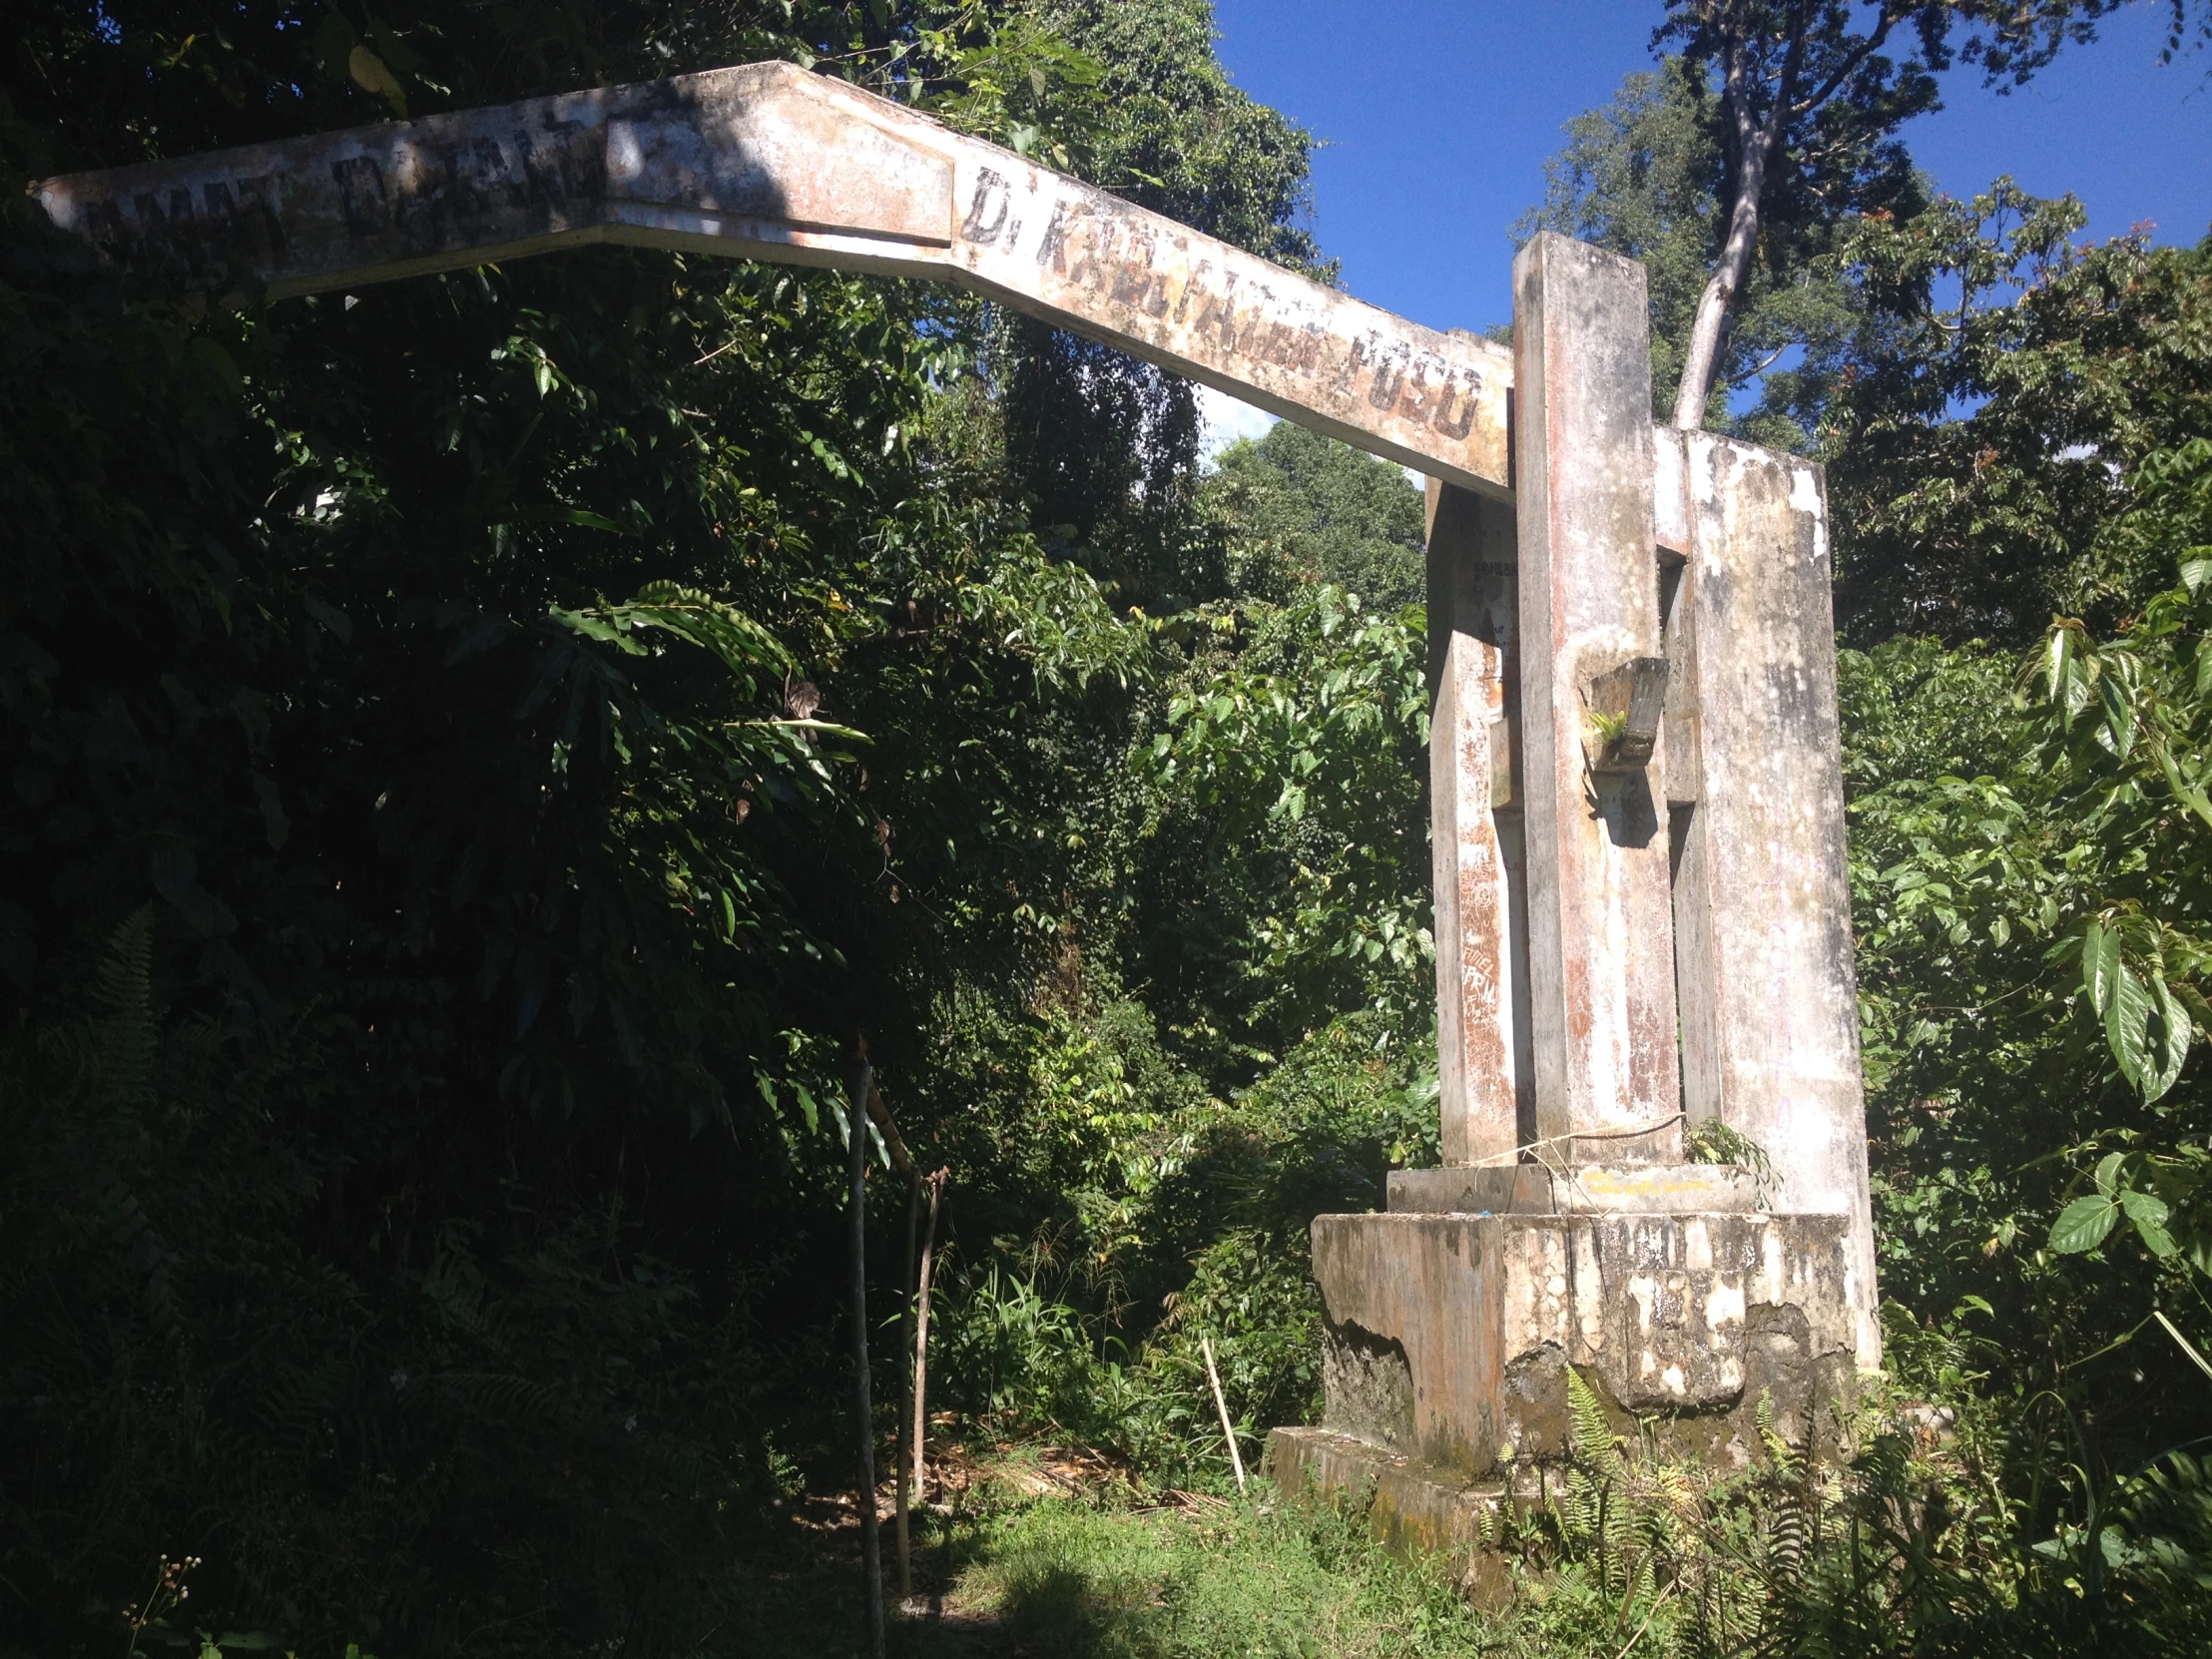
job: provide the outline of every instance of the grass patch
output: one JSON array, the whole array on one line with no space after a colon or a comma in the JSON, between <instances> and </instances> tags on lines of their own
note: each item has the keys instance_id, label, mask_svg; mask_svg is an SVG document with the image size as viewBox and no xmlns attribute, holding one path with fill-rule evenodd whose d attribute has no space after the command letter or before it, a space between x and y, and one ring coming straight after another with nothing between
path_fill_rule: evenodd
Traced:
<instances>
[{"instance_id":1,"label":"grass patch","mask_svg":"<svg viewBox=\"0 0 2212 1659\"><path fill-rule=\"evenodd\" d=\"M1385 1556L1357 1527L1325 1509L1277 1502L1264 1485L1254 1500L1215 1508L1148 1508L1124 1497L1048 1496L975 1521L952 1545L959 1567L949 1605L996 1615L1004 1638L1023 1649L1064 1659L1422 1659L1496 1651L1497 1632L1438 1578Z\"/></svg>"},{"instance_id":2,"label":"grass patch","mask_svg":"<svg viewBox=\"0 0 2212 1659\"><path fill-rule=\"evenodd\" d=\"M1689 1650L1678 1597L1607 1593L1581 1561L1519 1573L1509 1606L1490 1612L1468 1605L1444 1563L1410 1563L1384 1552L1369 1534L1365 1518L1281 1496L1262 1479L1247 1499L1147 1488L1023 1445L970 1465L951 1516L930 1516L917 1528L916 1587L937 1610L890 1620L886 1659L1648 1659ZM754 1558L727 1634L740 1634L748 1659L859 1659L864 1653L856 1527L843 1523L787 1536L787 1549ZM885 1527L886 1580L893 1576Z\"/></svg>"}]
</instances>

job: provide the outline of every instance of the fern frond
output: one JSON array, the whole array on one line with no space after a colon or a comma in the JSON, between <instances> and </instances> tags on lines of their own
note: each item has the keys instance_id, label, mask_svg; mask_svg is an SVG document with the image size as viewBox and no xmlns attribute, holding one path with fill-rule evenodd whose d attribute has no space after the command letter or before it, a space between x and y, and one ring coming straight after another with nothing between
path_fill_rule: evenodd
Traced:
<instances>
[{"instance_id":1,"label":"fern frond","mask_svg":"<svg viewBox=\"0 0 2212 1659\"><path fill-rule=\"evenodd\" d=\"M508 1374L456 1371L423 1380L425 1386L492 1419L513 1422L550 1418L559 1402L559 1392L552 1386L529 1378Z\"/></svg>"},{"instance_id":2,"label":"fern frond","mask_svg":"<svg viewBox=\"0 0 2212 1659\"><path fill-rule=\"evenodd\" d=\"M1775 1427L1771 1391L1763 1390L1756 1414L1757 1429L1774 1474L1779 1480L1794 1481L1802 1474L1799 1456Z\"/></svg>"},{"instance_id":3,"label":"fern frond","mask_svg":"<svg viewBox=\"0 0 2212 1659\"><path fill-rule=\"evenodd\" d=\"M1602 1405L1596 1393L1577 1371L1570 1367L1567 1374L1575 1461L1596 1476L1617 1482L1626 1474L1625 1462L1618 1442L1605 1418Z\"/></svg>"},{"instance_id":4,"label":"fern frond","mask_svg":"<svg viewBox=\"0 0 2212 1659\"><path fill-rule=\"evenodd\" d=\"M1774 1582L1794 1587L1802 1581L1812 1539L1810 1517L1805 1506L1794 1491L1787 1491L1779 1496L1768 1532L1768 1567Z\"/></svg>"},{"instance_id":5,"label":"fern frond","mask_svg":"<svg viewBox=\"0 0 2212 1659\"><path fill-rule=\"evenodd\" d=\"M133 912L111 934L108 947L95 969L94 999L105 1015L98 1025L92 1057L96 1087L118 1102L135 1104L147 1098L161 1038L154 1010L151 984L153 907L146 903Z\"/></svg>"}]
</instances>

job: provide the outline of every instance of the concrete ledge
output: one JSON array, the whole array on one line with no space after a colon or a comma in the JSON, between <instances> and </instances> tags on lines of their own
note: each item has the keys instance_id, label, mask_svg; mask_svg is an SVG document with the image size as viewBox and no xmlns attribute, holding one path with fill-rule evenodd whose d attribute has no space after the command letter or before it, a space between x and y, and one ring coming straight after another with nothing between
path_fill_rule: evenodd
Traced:
<instances>
[{"instance_id":1,"label":"concrete ledge","mask_svg":"<svg viewBox=\"0 0 2212 1659\"><path fill-rule=\"evenodd\" d=\"M1263 1468L1287 1499L1325 1502L1345 1513L1365 1513L1370 1534L1396 1556L1435 1565L1473 1601L1498 1606L1510 1592L1511 1578L1507 1560L1482 1545L1483 1536L1506 1493L1502 1481L1475 1482L1352 1436L1317 1427L1278 1427L1270 1434Z\"/></svg>"},{"instance_id":2,"label":"concrete ledge","mask_svg":"<svg viewBox=\"0 0 2212 1659\"><path fill-rule=\"evenodd\" d=\"M1457 1167L1391 1171L1387 1178L1387 1212L1394 1214L1570 1215L1575 1214L1748 1214L1757 1210L1758 1190L1750 1172L1734 1165L1584 1166L1562 1174L1535 1163L1490 1167Z\"/></svg>"},{"instance_id":3,"label":"concrete ledge","mask_svg":"<svg viewBox=\"0 0 2212 1659\"><path fill-rule=\"evenodd\" d=\"M1377 1477L1382 1467L1408 1462L1366 1441L1327 1428L1311 1426L1278 1426L1270 1432L1262 1463L1263 1470L1286 1496L1316 1495L1349 1508L1364 1508L1373 1501Z\"/></svg>"}]
</instances>

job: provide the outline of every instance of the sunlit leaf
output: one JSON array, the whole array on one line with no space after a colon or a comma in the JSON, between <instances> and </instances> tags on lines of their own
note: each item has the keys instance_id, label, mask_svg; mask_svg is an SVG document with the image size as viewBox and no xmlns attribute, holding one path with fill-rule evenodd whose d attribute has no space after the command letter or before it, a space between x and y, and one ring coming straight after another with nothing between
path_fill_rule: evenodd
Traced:
<instances>
[{"instance_id":1,"label":"sunlit leaf","mask_svg":"<svg viewBox=\"0 0 2212 1659\"><path fill-rule=\"evenodd\" d=\"M2087 1196L2074 1201L2065 1208L2053 1224L2048 1241L2050 1250L2062 1254L2077 1254L2095 1248L2109 1236L2120 1212L2118 1206L2110 1199L2100 1196Z\"/></svg>"},{"instance_id":2,"label":"sunlit leaf","mask_svg":"<svg viewBox=\"0 0 2212 1659\"><path fill-rule=\"evenodd\" d=\"M2068 685L2077 638L2077 629L2062 624L2053 627L2046 638L2045 651L2045 675L2046 697L2053 703L2063 707L2062 694Z\"/></svg>"},{"instance_id":3,"label":"sunlit leaf","mask_svg":"<svg viewBox=\"0 0 2212 1659\"><path fill-rule=\"evenodd\" d=\"M2110 998L2105 1011L2104 1025L2108 1046L2124 1078L2146 1091L2153 1064L2148 1031L2153 998L2145 985L2123 959L2112 976Z\"/></svg>"},{"instance_id":4,"label":"sunlit leaf","mask_svg":"<svg viewBox=\"0 0 2212 1659\"><path fill-rule=\"evenodd\" d=\"M2120 965L2120 943L2118 934L2103 927L2099 922L2093 920L2084 925L2080 946L2081 983L2091 1009L2101 1017L2109 1008Z\"/></svg>"},{"instance_id":5,"label":"sunlit leaf","mask_svg":"<svg viewBox=\"0 0 2212 1659\"><path fill-rule=\"evenodd\" d=\"M2135 1228L2146 1248L2160 1259L2176 1255L2178 1248L2165 1227L2171 1215L2169 1207L2154 1195L2123 1187L2116 1196L2118 1205Z\"/></svg>"},{"instance_id":6,"label":"sunlit leaf","mask_svg":"<svg viewBox=\"0 0 2212 1659\"><path fill-rule=\"evenodd\" d=\"M2193 1023L2178 998L2174 995L2162 973L2153 973L2150 979L2154 1015L2152 1040L2147 1049L2148 1061L2142 1084L2145 1101L2154 1101L2165 1095L2177 1080L2185 1062L2193 1033Z\"/></svg>"},{"instance_id":7,"label":"sunlit leaf","mask_svg":"<svg viewBox=\"0 0 2212 1659\"><path fill-rule=\"evenodd\" d=\"M2132 751L2137 733L2137 716L2130 690L2117 675L2108 675L2100 681L2098 690L2103 710L2105 729L2117 758L2124 761Z\"/></svg>"},{"instance_id":8,"label":"sunlit leaf","mask_svg":"<svg viewBox=\"0 0 2212 1659\"><path fill-rule=\"evenodd\" d=\"M383 59L363 45L354 45L348 55L347 70L352 80L365 91L381 99L395 115L404 118L408 112L404 90Z\"/></svg>"}]
</instances>

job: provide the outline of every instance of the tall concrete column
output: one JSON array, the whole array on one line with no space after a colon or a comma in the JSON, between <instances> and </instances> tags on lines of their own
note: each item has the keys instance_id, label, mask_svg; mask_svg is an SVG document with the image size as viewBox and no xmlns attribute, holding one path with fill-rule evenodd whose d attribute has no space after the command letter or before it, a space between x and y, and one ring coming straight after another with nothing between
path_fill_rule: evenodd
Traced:
<instances>
[{"instance_id":1,"label":"tall concrete column","mask_svg":"<svg viewBox=\"0 0 2212 1659\"><path fill-rule=\"evenodd\" d=\"M1708 433L1660 433L1661 502L1681 501L1688 559L1669 641L1673 665L1667 788L1677 826L1676 941L1686 1110L1692 1119L1717 1117L1764 1149L1773 1166L1775 1211L1849 1216L1849 1258L1859 1364L1879 1365L1880 1350L1845 823L1829 541L1822 470L1810 462Z\"/></svg>"},{"instance_id":2,"label":"tall concrete column","mask_svg":"<svg viewBox=\"0 0 2212 1659\"><path fill-rule=\"evenodd\" d=\"M1595 772L1587 752L1599 680L1660 655L1647 295L1642 266L1564 237L1539 234L1515 260L1515 492L1518 535L1523 757L1529 903L1529 963L1537 1125L1554 1163L1678 1163L1682 1155L1667 834L1656 785L1664 770L1663 736L1647 767Z\"/></svg>"},{"instance_id":3,"label":"tall concrete column","mask_svg":"<svg viewBox=\"0 0 2212 1659\"><path fill-rule=\"evenodd\" d=\"M1519 711L1514 508L1431 478L1427 490L1427 579L1430 707L1430 787L1438 1012L1439 1090L1444 1164L1509 1163L1514 1150L1535 1138L1534 1093L1527 985L1526 875L1521 813L1513 779L1512 732Z\"/></svg>"}]
</instances>

